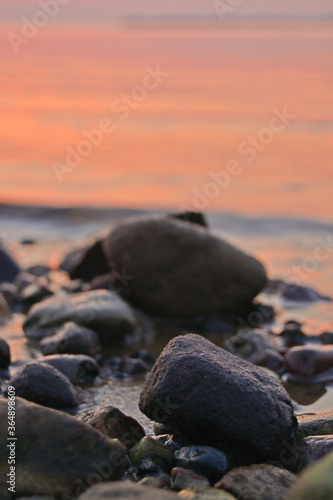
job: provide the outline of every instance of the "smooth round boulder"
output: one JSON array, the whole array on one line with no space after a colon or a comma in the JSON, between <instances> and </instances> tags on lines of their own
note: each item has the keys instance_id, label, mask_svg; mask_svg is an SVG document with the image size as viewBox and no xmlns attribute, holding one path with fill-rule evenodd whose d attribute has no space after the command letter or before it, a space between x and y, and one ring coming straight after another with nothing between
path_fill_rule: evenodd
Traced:
<instances>
[{"instance_id":1,"label":"smooth round boulder","mask_svg":"<svg viewBox=\"0 0 333 500\"><path fill-rule=\"evenodd\" d=\"M54 367L44 363L38 363L34 361L25 364L19 369L9 381L8 386L14 387L16 395L32 402L55 409L67 409L74 408L78 406L77 394L69 379Z\"/></svg>"},{"instance_id":2,"label":"smooth round boulder","mask_svg":"<svg viewBox=\"0 0 333 500\"><path fill-rule=\"evenodd\" d=\"M153 315L178 318L190 318L207 314L236 310L253 299L263 288L267 281L265 269L261 263L231 245L204 227L172 218L146 217L127 219L114 227L102 244L110 268L124 278L123 294L130 300Z\"/></svg>"},{"instance_id":3,"label":"smooth round boulder","mask_svg":"<svg viewBox=\"0 0 333 500\"><path fill-rule=\"evenodd\" d=\"M26 496L48 496L59 499L76 498L85 490L98 481L112 481L121 479L127 465L126 448L117 440L110 440L94 429L75 418L64 413L34 404L17 397L15 402L16 416L15 446L16 462L16 480L15 497ZM3 424L0 428L0 486L7 486L8 462L8 426ZM0 398L0 422L8 422L8 401Z\"/></svg>"},{"instance_id":4,"label":"smooth round boulder","mask_svg":"<svg viewBox=\"0 0 333 500\"><path fill-rule=\"evenodd\" d=\"M217 447L225 452L246 451L258 458L274 458L281 450L284 443L294 437L297 422L289 396L278 379L256 366L218 347L199 335L189 334L172 339L162 352L147 378L140 396L139 405L141 411L151 419L165 424L197 444Z\"/></svg>"},{"instance_id":5,"label":"smooth round boulder","mask_svg":"<svg viewBox=\"0 0 333 500\"><path fill-rule=\"evenodd\" d=\"M40 344L40 349L44 355L63 354L81 354L93 357L99 357L101 354L101 348L98 336L95 331L72 322L66 322L63 326L55 335L43 339Z\"/></svg>"},{"instance_id":6,"label":"smooth round boulder","mask_svg":"<svg viewBox=\"0 0 333 500\"><path fill-rule=\"evenodd\" d=\"M106 339L120 338L127 333L132 333L136 327L136 320L133 312L129 305L114 292L103 290L97 290L78 294L54 296L40 303L33 306L30 310L24 323L23 328L26 336L29 340L36 341L48 336L55 334L64 323L71 321L84 326L93 330L100 336Z\"/></svg>"},{"instance_id":7,"label":"smooth round boulder","mask_svg":"<svg viewBox=\"0 0 333 500\"><path fill-rule=\"evenodd\" d=\"M296 476L288 471L266 464L254 465L247 467L242 467L234 469L224 476L220 482L214 487L223 489L243 500L285 500L288 491L296 480Z\"/></svg>"},{"instance_id":8,"label":"smooth round boulder","mask_svg":"<svg viewBox=\"0 0 333 500\"><path fill-rule=\"evenodd\" d=\"M333 347L329 345L321 346L315 346L300 346L289 349L285 356L285 360L287 368L290 372L298 374L305 377L310 377L326 371L333 367Z\"/></svg>"},{"instance_id":9,"label":"smooth round boulder","mask_svg":"<svg viewBox=\"0 0 333 500\"><path fill-rule=\"evenodd\" d=\"M118 409L108 405L106 405L99 409L90 411L80 418L82 421L90 425L100 432L111 438L117 438L129 449L130 449L145 436L145 432L141 425L133 418L126 415Z\"/></svg>"},{"instance_id":10,"label":"smooth round boulder","mask_svg":"<svg viewBox=\"0 0 333 500\"><path fill-rule=\"evenodd\" d=\"M35 363L41 363L53 366L63 374L75 385L79 385L92 382L99 374L99 368L95 359L89 356L81 355L65 355L54 355L42 357L35 360Z\"/></svg>"}]
</instances>

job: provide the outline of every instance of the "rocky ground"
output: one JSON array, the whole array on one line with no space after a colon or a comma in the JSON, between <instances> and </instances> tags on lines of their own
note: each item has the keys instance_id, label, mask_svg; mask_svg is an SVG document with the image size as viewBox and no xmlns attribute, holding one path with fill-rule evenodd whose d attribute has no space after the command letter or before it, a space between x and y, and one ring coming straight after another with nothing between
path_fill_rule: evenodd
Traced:
<instances>
[{"instance_id":1,"label":"rocky ground","mask_svg":"<svg viewBox=\"0 0 333 500\"><path fill-rule=\"evenodd\" d=\"M9 345L4 338L0 339L1 413L0 444L0 499L20 498L97 500L111 498L221 500L281 500L332 499L333 411L300 417L294 394L303 387L305 400L311 388L333 381L333 332L323 331L315 336L306 335L301 324L291 319L278 332L274 326L275 307L257 301L256 296L265 289L266 294L304 301L331 300L306 287L268 280L263 264L212 233L201 214L160 215L121 220L109 230L65 255L58 271L41 264L24 270L5 247L0 245L0 324L9 323L13 317L24 317L23 328L31 358L12 363ZM120 381L139 377L145 379L137 405L154 426L154 434L112 404L112 390L109 404L82 412L79 407L82 387L97 393L102 380ZM9 459L8 436L8 404L15 401L15 492L8 490ZM156 352L152 345L164 347L162 352Z\"/></svg>"}]
</instances>

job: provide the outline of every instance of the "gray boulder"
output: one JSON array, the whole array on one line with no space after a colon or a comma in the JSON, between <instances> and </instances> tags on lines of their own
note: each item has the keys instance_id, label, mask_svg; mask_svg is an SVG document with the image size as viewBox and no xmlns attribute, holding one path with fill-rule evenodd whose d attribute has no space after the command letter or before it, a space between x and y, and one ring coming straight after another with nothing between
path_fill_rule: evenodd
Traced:
<instances>
[{"instance_id":1,"label":"gray boulder","mask_svg":"<svg viewBox=\"0 0 333 500\"><path fill-rule=\"evenodd\" d=\"M63 498L74 499L97 481L109 481L121 479L126 463L126 448L117 440L110 440L91 427L64 413L39 406L16 397L16 435L17 439L15 443L16 463L16 496L49 496L59 499ZM6 485L8 470L8 434L7 425L2 425L0 429L0 489ZM6 422L8 409L7 400L0 399L0 422Z\"/></svg>"},{"instance_id":2,"label":"gray boulder","mask_svg":"<svg viewBox=\"0 0 333 500\"><path fill-rule=\"evenodd\" d=\"M297 423L290 398L278 379L268 374L264 370L249 363L216 346L199 335L190 334L172 339L163 351L149 374L142 391L139 403L140 410L153 420L163 423L182 434L194 443L217 447L225 451L234 453L238 450L240 454L246 451L257 459L274 458L281 450L284 444L294 436Z\"/></svg>"},{"instance_id":3,"label":"gray boulder","mask_svg":"<svg viewBox=\"0 0 333 500\"><path fill-rule=\"evenodd\" d=\"M10 380L8 385L15 387L15 391L16 395L32 402L53 408L66 409L77 407L78 404L76 392L69 379L54 367L44 363L39 363L34 361L25 364L18 370Z\"/></svg>"},{"instance_id":4,"label":"gray boulder","mask_svg":"<svg viewBox=\"0 0 333 500\"><path fill-rule=\"evenodd\" d=\"M23 326L26 337L31 340L39 340L45 337L55 334L64 323L71 321L90 328L98 333L99 335L109 339L133 332L136 326L136 320L133 312L126 302L121 299L115 292L98 290L79 294L67 295L60 295L52 297L32 307L28 314L25 322Z\"/></svg>"},{"instance_id":5,"label":"gray boulder","mask_svg":"<svg viewBox=\"0 0 333 500\"><path fill-rule=\"evenodd\" d=\"M123 295L152 314L171 317L188 318L211 313L235 310L252 300L264 287L267 279L264 267L257 260L234 247L204 227L172 218L153 217L130 218L113 228L102 244L111 270L123 279Z\"/></svg>"}]
</instances>

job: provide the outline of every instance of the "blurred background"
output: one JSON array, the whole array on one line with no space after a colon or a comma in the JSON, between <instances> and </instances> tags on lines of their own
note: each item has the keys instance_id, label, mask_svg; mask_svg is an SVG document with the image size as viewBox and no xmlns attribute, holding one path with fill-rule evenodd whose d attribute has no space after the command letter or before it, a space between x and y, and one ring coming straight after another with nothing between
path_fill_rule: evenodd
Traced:
<instances>
[{"instance_id":1,"label":"blurred background","mask_svg":"<svg viewBox=\"0 0 333 500\"><path fill-rule=\"evenodd\" d=\"M333 123L333 5L331 0L274 2L265 0L224 1L188 0L125 0L16 0L1 5L0 88L0 203L17 204L181 209L186 208L261 216L281 216L332 221Z\"/></svg>"}]
</instances>

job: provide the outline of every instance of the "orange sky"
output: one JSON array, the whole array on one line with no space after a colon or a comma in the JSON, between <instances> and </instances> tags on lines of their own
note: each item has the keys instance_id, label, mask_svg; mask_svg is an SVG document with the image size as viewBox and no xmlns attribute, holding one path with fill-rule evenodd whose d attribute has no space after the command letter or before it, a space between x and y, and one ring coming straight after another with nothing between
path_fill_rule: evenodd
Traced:
<instances>
[{"instance_id":1,"label":"orange sky","mask_svg":"<svg viewBox=\"0 0 333 500\"><path fill-rule=\"evenodd\" d=\"M206 209L251 212L279 213L330 218L332 213L332 134L333 130L332 65L333 31L330 23L293 26L253 25L244 29L239 27L209 30L111 30L106 28L45 27L15 54L9 43L0 46L1 73L0 78L0 200L25 203L143 206L194 206L197 192L203 193L211 179L210 173L224 171L231 160L239 163L241 172L207 202ZM67 147L75 149L84 136L82 131L94 129L106 118L113 121L115 131L104 135L102 143L91 151L72 172L64 174L63 182L59 182L53 170L54 162L64 163ZM111 104L143 83L148 67L157 67L170 74L135 107L123 121L111 108ZM269 125L275 110L285 108L296 117L256 154L256 158L250 163L238 150L240 145ZM4 37L14 28L2 25Z\"/></svg>"}]
</instances>

